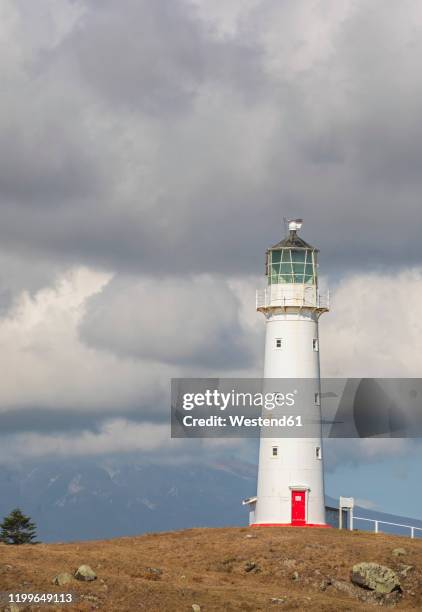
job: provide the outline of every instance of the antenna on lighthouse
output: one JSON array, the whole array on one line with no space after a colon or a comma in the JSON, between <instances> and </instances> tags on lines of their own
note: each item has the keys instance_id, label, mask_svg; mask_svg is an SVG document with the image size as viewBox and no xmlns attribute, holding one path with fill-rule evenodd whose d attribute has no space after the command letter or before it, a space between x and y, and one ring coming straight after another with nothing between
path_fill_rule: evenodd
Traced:
<instances>
[{"instance_id":1,"label":"antenna on lighthouse","mask_svg":"<svg viewBox=\"0 0 422 612\"><path fill-rule=\"evenodd\" d=\"M303 223L303 219L287 219L289 231L293 231L295 232L301 229Z\"/></svg>"}]
</instances>

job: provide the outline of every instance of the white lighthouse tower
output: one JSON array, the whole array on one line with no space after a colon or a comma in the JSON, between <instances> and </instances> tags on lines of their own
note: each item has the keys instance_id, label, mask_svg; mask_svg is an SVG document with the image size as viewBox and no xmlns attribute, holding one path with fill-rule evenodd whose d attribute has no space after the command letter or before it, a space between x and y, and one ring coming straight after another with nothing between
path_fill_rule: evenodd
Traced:
<instances>
[{"instance_id":1,"label":"white lighthouse tower","mask_svg":"<svg viewBox=\"0 0 422 612\"><path fill-rule=\"evenodd\" d=\"M282 437L265 437L261 430L257 495L244 501L250 508L250 525L325 526L324 477L321 430L320 380L318 319L322 314L328 311L328 297L321 296L318 289L317 260L318 251L297 235L303 223L301 219L288 221L289 235L267 251L266 273L268 282L267 289L257 291L257 310L265 315L266 323L264 379L308 379L305 383L313 389L309 397L312 405L306 406L316 424L311 437L296 438Z\"/></svg>"}]
</instances>

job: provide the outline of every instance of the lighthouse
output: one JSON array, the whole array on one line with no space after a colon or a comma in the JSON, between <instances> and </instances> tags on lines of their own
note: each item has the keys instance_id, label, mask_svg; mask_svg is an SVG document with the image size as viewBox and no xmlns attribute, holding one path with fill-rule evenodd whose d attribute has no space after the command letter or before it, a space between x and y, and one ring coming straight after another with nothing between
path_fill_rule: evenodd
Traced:
<instances>
[{"instance_id":1,"label":"lighthouse","mask_svg":"<svg viewBox=\"0 0 422 612\"><path fill-rule=\"evenodd\" d=\"M326 526L325 513L323 455L321 431L320 350L318 323L321 315L329 310L328 297L320 294L318 284L318 250L303 240L299 235L302 224L302 219L288 220L289 235L266 251L266 269L267 285L265 289L257 291L256 307L265 317L265 339L264 384L271 384L271 379L306 379L306 386L312 390L293 407L293 411L305 408L315 425L310 436L302 437L285 437L281 431L273 430L270 438L261 431L258 474L257 495L242 502L249 507L249 523L254 526L290 525L295 526ZM306 406L301 405L301 401L306 401Z\"/></svg>"}]
</instances>

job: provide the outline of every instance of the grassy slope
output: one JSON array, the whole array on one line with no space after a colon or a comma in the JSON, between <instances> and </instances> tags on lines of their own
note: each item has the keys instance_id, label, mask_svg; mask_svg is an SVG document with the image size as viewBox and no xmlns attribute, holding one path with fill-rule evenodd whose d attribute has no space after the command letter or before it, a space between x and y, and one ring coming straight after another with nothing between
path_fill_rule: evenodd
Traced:
<instances>
[{"instance_id":1,"label":"grassy slope","mask_svg":"<svg viewBox=\"0 0 422 612\"><path fill-rule=\"evenodd\" d=\"M379 534L339 532L333 529L272 528L228 528L224 529L196 529L101 541L16 547L0 545L0 591L58 592L71 590L83 597L77 604L60 607L65 611L99 609L119 612L141 610L150 612L189 611L193 603L201 604L201 612L231 610L247 610L251 611L285 609L337 611L342 610L374 610L374 604L366 604L332 586L321 591L321 585L326 577L350 583L350 566L359 561L375 561L399 570L401 563L416 566L402 582L404 594L396 609L422 609L422 541ZM99 580L89 583L72 582L71 588L53 586L50 581L59 572L70 572L83 563L88 564L96 571ZM394 558L391 550L399 546L407 549L406 557ZM245 572L245 565L248 561L260 565L261 572ZM163 575L148 574L147 567L161 568ZM271 598L286 598L285 603L271 604ZM296 581L291 579L295 570L300 575ZM30 609L53 610L34 606Z\"/></svg>"}]
</instances>

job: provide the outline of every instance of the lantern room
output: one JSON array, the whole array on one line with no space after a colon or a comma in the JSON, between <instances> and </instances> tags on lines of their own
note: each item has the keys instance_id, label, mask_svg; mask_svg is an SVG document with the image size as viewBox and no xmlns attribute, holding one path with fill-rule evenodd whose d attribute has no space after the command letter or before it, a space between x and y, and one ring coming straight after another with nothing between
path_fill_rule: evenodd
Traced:
<instances>
[{"instance_id":1,"label":"lantern room","mask_svg":"<svg viewBox=\"0 0 422 612\"><path fill-rule=\"evenodd\" d=\"M289 221L289 233L288 237L272 247L267 252L266 273L269 285L282 284L294 284L317 285L317 258L318 250L307 243L303 239L299 237L297 233L302 224L302 219L298 219Z\"/></svg>"}]
</instances>

